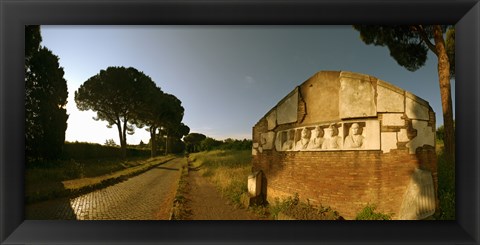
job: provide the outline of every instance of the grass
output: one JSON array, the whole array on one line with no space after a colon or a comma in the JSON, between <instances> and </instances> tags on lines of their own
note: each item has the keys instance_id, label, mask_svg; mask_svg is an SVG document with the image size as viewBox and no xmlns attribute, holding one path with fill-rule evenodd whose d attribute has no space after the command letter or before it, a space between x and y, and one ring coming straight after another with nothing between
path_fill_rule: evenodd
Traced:
<instances>
[{"instance_id":1,"label":"grass","mask_svg":"<svg viewBox=\"0 0 480 245\"><path fill-rule=\"evenodd\" d=\"M55 161L29 164L26 170L25 187L26 202L29 203L51 199L55 198L81 194L87 191L106 186L120 181L126 178L140 173L150 168L173 158L173 156L162 156L154 158L134 158L126 160L112 159L91 160L77 161L73 160L65 161Z\"/></svg>"},{"instance_id":2,"label":"grass","mask_svg":"<svg viewBox=\"0 0 480 245\"><path fill-rule=\"evenodd\" d=\"M386 214L374 211L376 210L376 206L372 204L368 204L358 213L355 219L356 220L390 220L392 216L392 214Z\"/></svg>"},{"instance_id":3,"label":"grass","mask_svg":"<svg viewBox=\"0 0 480 245\"><path fill-rule=\"evenodd\" d=\"M308 202L306 203L300 201L297 193L293 197L289 197L282 200L276 198L274 204L269 204L269 211L271 218L276 220L281 219L308 220L343 220L343 218L334 210L329 207L319 206L313 205Z\"/></svg>"},{"instance_id":4,"label":"grass","mask_svg":"<svg viewBox=\"0 0 480 245\"><path fill-rule=\"evenodd\" d=\"M443 141L437 141L437 145L438 183L438 194L440 205L440 210L434 215L435 219L440 220L455 220L455 162L449 162L445 156L443 149Z\"/></svg>"},{"instance_id":5,"label":"grass","mask_svg":"<svg viewBox=\"0 0 480 245\"><path fill-rule=\"evenodd\" d=\"M208 178L211 182L215 184L222 194L225 197L234 204L239 205L241 204L241 196L248 191L247 185L248 177L251 172L251 150L216 150L212 151L191 154L190 159L192 168L199 168L200 174L204 177Z\"/></svg>"},{"instance_id":6,"label":"grass","mask_svg":"<svg viewBox=\"0 0 480 245\"><path fill-rule=\"evenodd\" d=\"M183 220L187 218L190 214L185 205L187 200L185 197L185 195L188 190L188 183L187 179L188 175L188 167L185 163L185 165L182 165L181 171L181 175L179 181L177 191L174 200L171 217L170 219L173 220Z\"/></svg>"}]
</instances>

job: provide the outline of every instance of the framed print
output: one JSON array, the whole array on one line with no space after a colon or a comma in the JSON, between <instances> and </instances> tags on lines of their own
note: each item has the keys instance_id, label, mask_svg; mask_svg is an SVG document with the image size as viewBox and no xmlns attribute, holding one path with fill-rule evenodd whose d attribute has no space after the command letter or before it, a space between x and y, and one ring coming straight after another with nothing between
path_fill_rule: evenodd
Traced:
<instances>
[{"instance_id":1,"label":"framed print","mask_svg":"<svg viewBox=\"0 0 480 245\"><path fill-rule=\"evenodd\" d=\"M480 54L480 3L471 0L465 1L346 1L228 1L179 1L157 0L142 1L124 0L79 1L20 1L0 0L1 13L0 88L1 97L0 122L0 177L0 244L95 244L116 243L139 244L145 243L200 244L220 243L235 244L251 243L256 244L368 244L372 243L391 244L475 244L480 243L479 212L479 134ZM203 221L49 220L26 220L25 205L25 117L25 25L58 26L126 26L133 28L152 25L197 28L216 26L224 29L247 28L312 28L323 25L336 26L367 25L404 25L417 23L454 25L456 31L455 44L455 84L456 158L456 220L384 221ZM374 90L364 89L362 80L352 88L341 87L338 98L350 106L340 108L338 112L324 111L321 124L314 120L312 114L303 116L304 124L275 128L278 122L294 123L299 112L289 106L289 100L317 106L311 99L298 97L315 84L307 82L305 86L292 87L284 93L285 99L277 98L271 101L271 105L279 102L274 111L284 110L294 116L279 117L269 108L265 112L264 125L249 125L257 142L253 143L252 154L261 154L261 151L276 149L284 155L294 152L319 152L334 155L334 151L347 150L361 156L363 150L388 150L395 148L401 140L387 147L379 142L389 140L389 133L400 131L398 113L385 115L383 120L391 123L390 128L372 119L372 114L388 112L394 107L385 102L382 110L369 100L360 105L350 101L351 96L358 94L363 98L377 98ZM319 135L322 131L340 138L328 147L300 144L303 136ZM385 91L383 100L388 101L398 89L383 81L379 83ZM359 73L338 72L339 83L348 82ZM248 74L242 77L247 86L256 82L254 76ZM299 140L299 144L284 147L290 138ZM431 111L427 109L421 116L430 121ZM400 99L420 101L414 94ZM409 137L405 127L401 137ZM436 110L437 118L442 116L442 110ZM348 109L356 106L361 109L352 111ZM415 130L415 134L422 134L423 130ZM330 114L340 115L333 119ZM275 44L269 41L268 47ZM418 113L409 111L408 115ZM365 106L369 110L361 111Z\"/></svg>"}]
</instances>

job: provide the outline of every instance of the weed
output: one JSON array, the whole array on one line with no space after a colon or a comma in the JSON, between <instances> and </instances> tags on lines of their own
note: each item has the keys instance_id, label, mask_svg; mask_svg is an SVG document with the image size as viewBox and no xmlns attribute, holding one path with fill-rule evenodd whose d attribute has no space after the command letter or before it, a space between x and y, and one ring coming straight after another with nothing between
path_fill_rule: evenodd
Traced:
<instances>
[{"instance_id":1,"label":"weed","mask_svg":"<svg viewBox=\"0 0 480 245\"><path fill-rule=\"evenodd\" d=\"M233 181L225 188L223 190L224 195L230 199L234 203L240 205L241 203L241 198L242 194L248 192L247 182L246 181L242 181L236 180L237 181Z\"/></svg>"},{"instance_id":2,"label":"weed","mask_svg":"<svg viewBox=\"0 0 480 245\"><path fill-rule=\"evenodd\" d=\"M358 220L390 220L392 216L392 214L384 214L379 212L375 212L376 208L376 205L372 204L367 204L357 215L355 219Z\"/></svg>"},{"instance_id":3,"label":"weed","mask_svg":"<svg viewBox=\"0 0 480 245\"><path fill-rule=\"evenodd\" d=\"M313 205L307 199L307 203L300 201L299 196L296 192L293 197L288 197L280 201L277 197L274 204L269 206L270 216L271 214L272 219L279 219L279 216L281 213L291 218L299 220L339 220L343 219L338 213L338 212L329 207Z\"/></svg>"},{"instance_id":4,"label":"weed","mask_svg":"<svg viewBox=\"0 0 480 245\"><path fill-rule=\"evenodd\" d=\"M279 198L275 198L274 203L274 204L269 206L270 215L271 215L273 219L278 219L278 215L283 212L285 212L290 209L294 206L298 204L299 200L298 194L297 193L292 197L287 197L286 199L280 200Z\"/></svg>"},{"instance_id":5,"label":"weed","mask_svg":"<svg viewBox=\"0 0 480 245\"><path fill-rule=\"evenodd\" d=\"M250 206L249 209L250 210L256 214L261 217L266 218L270 216L269 208L268 206L260 205L252 205L254 206Z\"/></svg>"}]
</instances>

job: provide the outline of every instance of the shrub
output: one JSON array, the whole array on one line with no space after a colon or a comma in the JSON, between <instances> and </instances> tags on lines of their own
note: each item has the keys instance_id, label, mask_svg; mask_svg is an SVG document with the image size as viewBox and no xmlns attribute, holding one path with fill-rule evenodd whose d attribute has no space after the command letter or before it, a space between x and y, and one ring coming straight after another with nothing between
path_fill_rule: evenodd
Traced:
<instances>
[{"instance_id":1,"label":"shrub","mask_svg":"<svg viewBox=\"0 0 480 245\"><path fill-rule=\"evenodd\" d=\"M392 215L390 214L385 214L377 212L375 212L376 208L376 206L372 204L369 204L365 207L357 214L356 219L357 220L390 220Z\"/></svg>"},{"instance_id":2,"label":"shrub","mask_svg":"<svg viewBox=\"0 0 480 245\"><path fill-rule=\"evenodd\" d=\"M278 219L280 212L294 219L301 220L340 220L344 219L338 214L339 213L330 207L318 206L312 205L307 199L307 203L300 201L297 193L292 197L288 197L281 201L277 198L275 199L275 203L269 206L270 208L270 214L273 219Z\"/></svg>"},{"instance_id":3,"label":"shrub","mask_svg":"<svg viewBox=\"0 0 480 245\"><path fill-rule=\"evenodd\" d=\"M296 195L292 197L287 197L286 199L280 200L279 198L275 198L275 200L274 204L269 206L270 211L270 215L271 215L273 219L277 219L279 214L279 213L284 212L289 209L293 206L298 204L299 201L298 194L294 194Z\"/></svg>"}]
</instances>

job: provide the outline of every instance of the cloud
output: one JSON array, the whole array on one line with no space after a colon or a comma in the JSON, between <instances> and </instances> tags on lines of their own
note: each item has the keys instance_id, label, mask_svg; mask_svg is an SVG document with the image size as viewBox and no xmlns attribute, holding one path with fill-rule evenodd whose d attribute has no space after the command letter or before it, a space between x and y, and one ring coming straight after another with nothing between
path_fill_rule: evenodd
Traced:
<instances>
[{"instance_id":1,"label":"cloud","mask_svg":"<svg viewBox=\"0 0 480 245\"><path fill-rule=\"evenodd\" d=\"M247 75L246 77L245 75L244 81L248 84L252 84L256 83L256 80L252 77Z\"/></svg>"}]
</instances>

